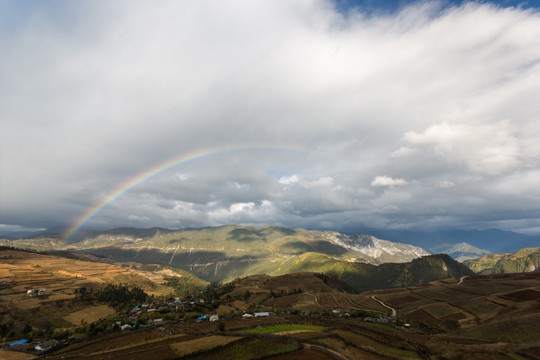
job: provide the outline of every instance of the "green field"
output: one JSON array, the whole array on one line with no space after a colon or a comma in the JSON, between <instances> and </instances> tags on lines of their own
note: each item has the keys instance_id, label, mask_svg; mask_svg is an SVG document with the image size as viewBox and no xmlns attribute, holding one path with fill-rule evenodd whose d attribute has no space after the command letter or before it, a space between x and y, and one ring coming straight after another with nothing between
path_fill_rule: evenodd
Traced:
<instances>
[{"instance_id":1,"label":"green field","mask_svg":"<svg viewBox=\"0 0 540 360\"><path fill-rule=\"evenodd\" d=\"M298 345L294 344L283 344L270 340L253 338L246 341L234 343L233 345L225 347L219 351L219 354L216 354L219 359L226 359L245 360L259 358L291 352L298 349ZM204 355L201 355L201 359L208 358ZM198 359L198 357L194 357L193 359Z\"/></svg>"}]
</instances>

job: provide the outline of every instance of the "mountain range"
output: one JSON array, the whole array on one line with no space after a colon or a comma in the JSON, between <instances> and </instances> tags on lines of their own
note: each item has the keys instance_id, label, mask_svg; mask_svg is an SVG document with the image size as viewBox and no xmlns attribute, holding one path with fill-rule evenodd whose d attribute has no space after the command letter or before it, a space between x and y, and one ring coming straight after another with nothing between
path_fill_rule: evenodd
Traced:
<instances>
[{"instance_id":1,"label":"mountain range","mask_svg":"<svg viewBox=\"0 0 540 360\"><path fill-rule=\"evenodd\" d=\"M199 278L209 282L220 281L226 282L241 277L257 274L280 275L298 272L317 272L331 275L347 283L357 291L372 289L412 285L446 277L459 277L473 272L445 255L431 256L421 248L412 245L384 240L365 234L347 235L336 232L286 228L273 226L254 227L233 225L198 229L172 230L158 228L144 229L124 228L105 231L83 231L68 240L53 235L15 240L1 240L0 244L46 251L67 251L77 254L88 254L120 262L150 264L165 264L186 270Z\"/></svg>"},{"instance_id":2,"label":"mountain range","mask_svg":"<svg viewBox=\"0 0 540 360\"><path fill-rule=\"evenodd\" d=\"M397 241L418 246L432 253L437 253L439 248L444 244L452 246L461 243L466 243L474 247L485 250L492 253L509 253L517 251L524 248L536 247L540 246L540 236L527 235L509 231L505 231L497 229L473 230L454 230L426 232L403 230L395 230L368 228L363 228L362 232L368 233L374 236L392 241Z\"/></svg>"},{"instance_id":3,"label":"mountain range","mask_svg":"<svg viewBox=\"0 0 540 360\"><path fill-rule=\"evenodd\" d=\"M490 251L478 248L469 244L464 242L462 242L455 244L441 244L437 246L432 246L429 250L433 253L444 253L449 255L457 261L462 262L466 260L471 259L477 258L491 253Z\"/></svg>"},{"instance_id":4,"label":"mountain range","mask_svg":"<svg viewBox=\"0 0 540 360\"><path fill-rule=\"evenodd\" d=\"M488 253L511 253L521 249L540 246L540 235L527 235L510 231L505 231L497 229L473 230L448 230L427 232L423 231L397 230L373 228L360 228L354 231L340 232L349 236L354 236L358 234L369 234L376 238L396 242L413 245L424 249L430 253L447 253L456 259L462 260L473 257L478 257ZM105 231L93 230L80 230L68 241L77 242L84 238L95 237L101 234L121 234L142 237L149 237L158 232L162 233L177 232L183 230L171 230L163 228L151 228L147 229L133 228L119 228ZM51 232L8 231L0 229L0 238L13 240L49 237L50 238L60 238L62 234ZM463 251L455 250L462 244L467 245L461 245ZM185 229L189 231L198 229Z\"/></svg>"}]
</instances>

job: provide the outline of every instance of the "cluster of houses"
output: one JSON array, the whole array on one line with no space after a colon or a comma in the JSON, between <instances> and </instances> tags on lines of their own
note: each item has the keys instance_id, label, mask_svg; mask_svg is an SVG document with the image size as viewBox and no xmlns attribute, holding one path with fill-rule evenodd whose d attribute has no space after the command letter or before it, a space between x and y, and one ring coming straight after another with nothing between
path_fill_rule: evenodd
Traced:
<instances>
[{"instance_id":1,"label":"cluster of houses","mask_svg":"<svg viewBox=\"0 0 540 360\"><path fill-rule=\"evenodd\" d=\"M396 318L392 317L380 316L382 317L366 317L363 319L366 323L367 322L382 324L394 324L408 328L411 326L409 323L398 322Z\"/></svg>"},{"instance_id":2,"label":"cluster of houses","mask_svg":"<svg viewBox=\"0 0 540 360\"><path fill-rule=\"evenodd\" d=\"M37 343L30 342L26 339L21 339L10 343L7 345L9 350L16 351L27 351L32 348L39 353L43 353L48 351L57 346L60 342L54 339L40 342L35 342Z\"/></svg>"},{"instance_id":3,"label":"cluster of houses","mask_svg":"<svg viewBox=\"0 0 540 360\"><path fill-rule=\"evenodd\" d=\"M144 303L137 305L131 310L129 312L124 322L117 322L117 324L123 331L132 330L140 327L144 327L162 325L165 323L164 319L158 316L158 314L164 314L172 312L186 311L186 308L197 304L193 301L184 303L178 299L174 300L171 299L166 301L162 300L151 303ZM200 322L205 321L216 322L220 320L219 316L215 314L210 315L201 315L195 321ZM270 317L270 312L254 312L253 314L247 313L243 314L242 318L245 319L249 318ZM146 324L132 325L130 324L137 323L143 314L147 316ZM199 303L204 303L203 299L199 300Z\"/></svg>"},{"instance_id":4,"label":"cluster of houses","mask_svg":"<svg viewBox=\"0 0 540 360\"><path fill-rule=\"evenodd\" d=\"M48 289L42 288L38 289L31 289L27 290L27 295L32 297L37 296L47 295L46 294L50 292L46 290Z\"/></svg>"},{"instance_id":5,"label":"cluster of houses","mask_svg":"<svg viewBox=\"0 0 540 360\"><path fill-rule=\"evenodd\" d=\"M1 282L0 283L0 289L4 289L13 287L15 285L15 281L3 281Z\"/></svg>"},{"instance_id":6,"label":"cluster of houses","mask_svg":"<svg viewBox=\"0 0 540 360\"><path fill-rule=\"evenodd\" d=\"M249 313L244 313L242 316L243 319L251 318L256 317L256 318L261 317L269 317L270 315L270 313L268 312L255 312L253 315Z\"/></svg>"}]
</instances>

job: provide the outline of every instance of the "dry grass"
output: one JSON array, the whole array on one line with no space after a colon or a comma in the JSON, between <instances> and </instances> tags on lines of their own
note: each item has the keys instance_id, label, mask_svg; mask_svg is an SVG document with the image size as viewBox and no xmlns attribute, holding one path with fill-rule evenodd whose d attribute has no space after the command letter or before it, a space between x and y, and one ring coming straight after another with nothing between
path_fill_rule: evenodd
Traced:
<instances>
[{"instance_id":1,"label":"dry grass","mask_svg":"<svg viewBox=\"0 0 540 360\"><path fill-rule=\"evenodd\" d=\"M75 325L80 325L83 320L87 323L91 323L107 316L115 313L114 309L106 305L101 305L97 306L88 307L82 310L74 312L62 318Z\"/></svg>"},{"instance_id":2,"label":"dry grass","mask_svg":"<svg viewBox=\"0 0 540 360\"><path fill-rule=\"evenodd\" d=\"M244 302L239 300L235 300L232 304L236 309L243 311L245 311L249 309L249 305Z\"/></svg>"},{"instance_id":3,"label":"dry grass","mask_svg":"<svg viewBox=\"0 0 540 360\"><path fill-rule=\"evenodd\" d=\"M316 333L321 334L321 332L316 330L289 330L285 331L275 332L274 335L296 335L302 333ZM324 334L323 332L322 334Z\"/></svg>"},{"instance_id":4,"label":"dry grass","mask_svg":"<svg viewBox=\"0 0 540 360\"><path fill-rule=\"evenodd\" d=\"M55 256L11 250L2 251L2 264L0 264L0 282L15 280L22 286L24 291L32 288L63 289L71 293L75 289L89 283L95 287L99 287L106 283L127 283L139 286L149 294L161 295L170 293L172 288L162 285L163 280L156 281L155 277L151 279L143 272L107 263L83 261Z\"/></svg>"},{"instance_id":5,"label":"dry grass","mask_svg":"<svg viewBox=\"0 0 540 360\"><path fill-rule=\"evenodd\" d=\"M199 351L203 350L207 350L223 345L230 343L237 340L241 339L241 337L223 336L213 335L192 340L188 341L175 343L170 345L171 349L180 357Z\"/></svg>"},{"instance_id":6,"label":"dry grass","mask_svg":"<svg viewBox=\"0 0 540 360\"><path fill-rule=\"evenodd\" d=\"M461 310L446 303L435 303L423 307L423 309L435 318L440 319L449 315L463 312Z\"/></svg>"},{"instance_id":7,"label":"dry grass","mask_svg":"<svg viewBox=\"0 0 540 360\"><path fill-rule=\"evenodd\" d=\"M37 359L37 357L33 355L25 353L12 351L6 351L0 350L0 360L24 360Z\"/></svg>"}]
</instances>

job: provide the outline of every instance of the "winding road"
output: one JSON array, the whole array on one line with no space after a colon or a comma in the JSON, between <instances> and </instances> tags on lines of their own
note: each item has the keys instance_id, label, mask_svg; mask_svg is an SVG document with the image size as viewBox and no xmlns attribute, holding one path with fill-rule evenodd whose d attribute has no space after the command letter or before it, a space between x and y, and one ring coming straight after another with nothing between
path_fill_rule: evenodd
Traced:
<instances>
[{"instance_id":1,"label":"winding road","mask_svg":"<svg viewBox=\"0 0 540 360\"><path fill-rule=\"evenodd\" d=\"M397 311L393 308L385 304L385 303L378 299L373 295L371 298L379 303L383 306L391 310L392 312L392 313L391 317L396 318L397 314Z\"/></svg>"},{"instance_id":2,"label":"winding road","mask_svg":"<svg viewBox=\"0 0 540 360\"><path fill-rule=\"evenodd\" d=\"M462 276L457 284L458 285L462 284L464 280L468 277L470 276Z\"/></svg>"},{"instance_id":3,"label":"winding road","mask_svg":"<svg viewBox=\"0 0 540 360\"><path fill-rule=\"evenodd\" d=\"M311 293L306 292L305 294L308 295L310 295L314 297L315 301L315 303L318 307L322 308L320 304L319 305L317 296Z\"/></svg>"}]
</instances>

